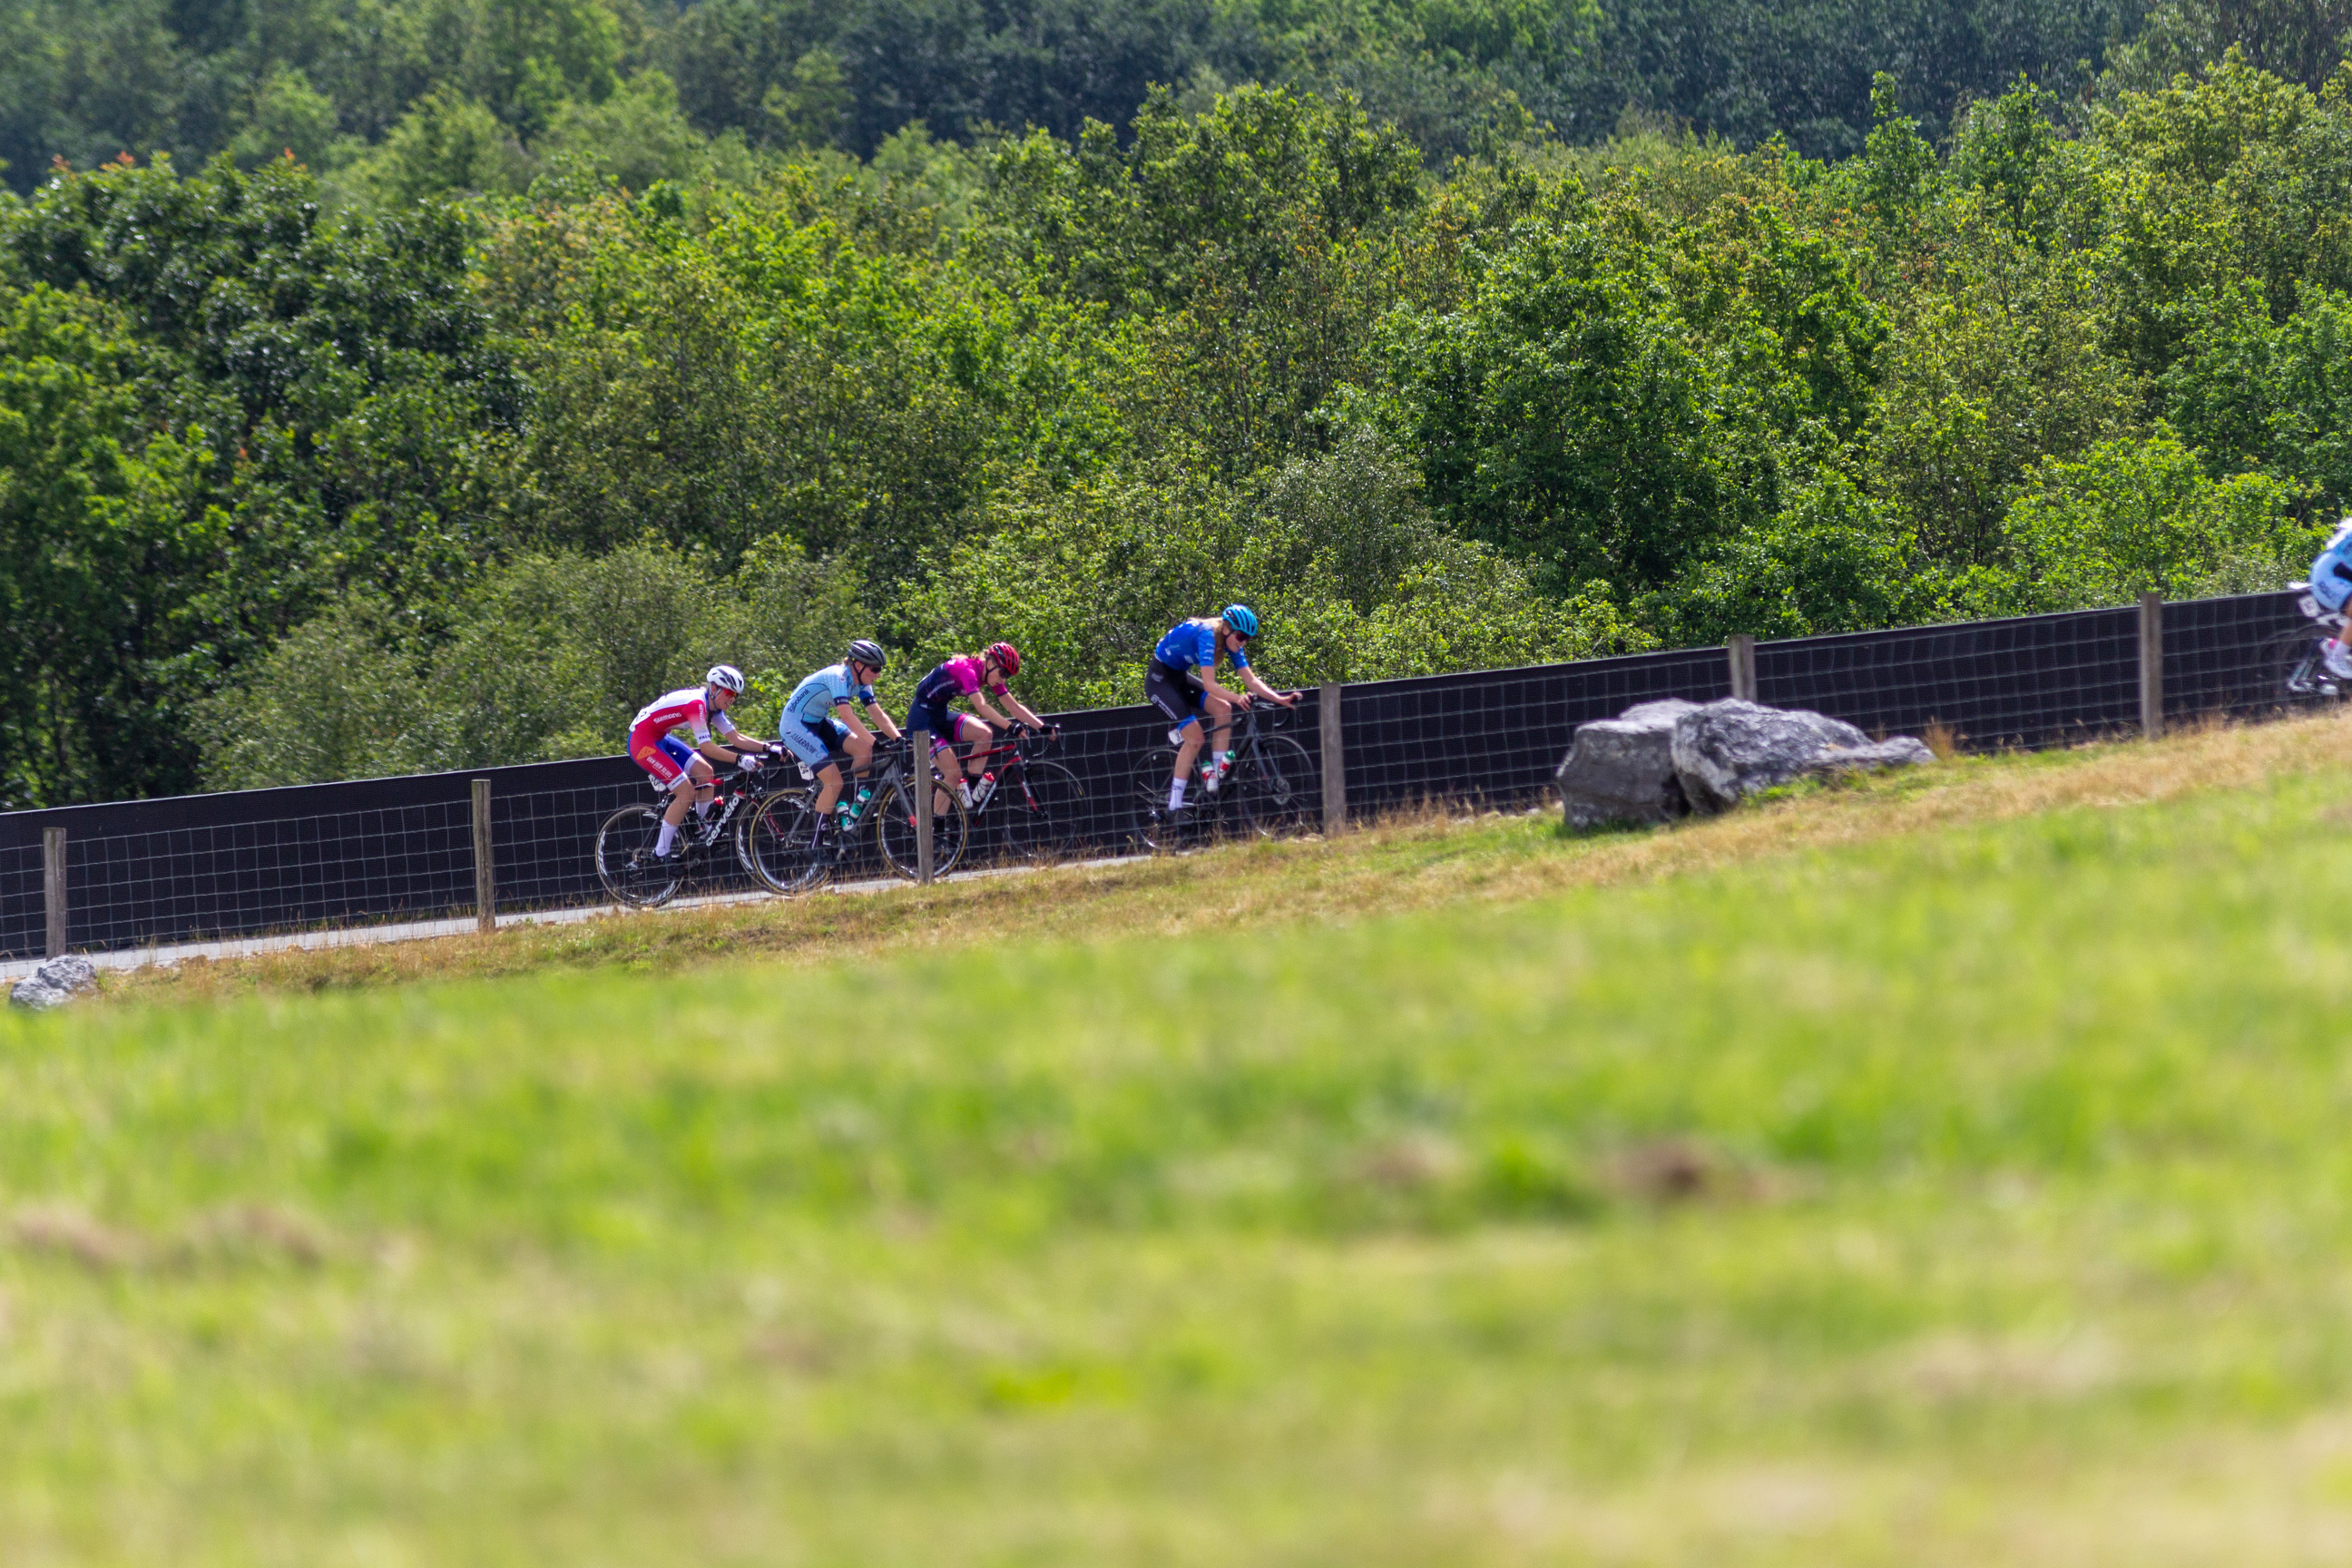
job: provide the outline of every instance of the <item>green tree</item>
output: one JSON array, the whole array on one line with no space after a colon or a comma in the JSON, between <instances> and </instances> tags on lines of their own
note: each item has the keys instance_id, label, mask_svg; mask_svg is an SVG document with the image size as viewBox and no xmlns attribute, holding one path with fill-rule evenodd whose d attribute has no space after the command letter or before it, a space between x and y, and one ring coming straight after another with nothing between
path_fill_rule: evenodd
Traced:
<instances>
[{"instance_id":1,"label":"green tree","mask_svg":"<svg viewBox=\"0 0 2352 1568\"><path fill-rule=\"evenodd\" d=\"M467 230L454 214L427 209L385 224L326 220L309 174L280 160L247 175L225 159L184 180L168 166L112 169L54 181L29 205L0 216L0 263L25 281L10 297L18 340L0 361L22 378L27 431L45 431L73 414L75 459L27 491L28 475L55 468L60 435L28 435L5 483L43 500L21 503L26 584L0 638L46 641L58 694L44 750L8 760L26 791L49 799L185 788L194 773L185 705L346 587L371 586L406 616L428 617L495 544L507 430L520 412L519 386L464 287ZM76 597L91 636L59 640L41 628ZM43 560L83 582L30 591Z\"/></svg>"},{"instance_id":2,"label":"green tree","mask_svg":"<svg viewBox=\"0 0 2352 1568\"><path fill-rule=\"evenodd\" d=\"M2102 443L2075 463L2052 458L2036 468L2033 486L2013 505L2006 523L2016 563L2005 597L2019 611L2129 603L2138 593L2154 591L2172 599L2275 587L2302 574L2326 531L2305 521L2303 493L2265 475L2245 474L2217 481L2209 477L2199 457L2160 425L2148 439Z\"/></svg>"}]
</instances>

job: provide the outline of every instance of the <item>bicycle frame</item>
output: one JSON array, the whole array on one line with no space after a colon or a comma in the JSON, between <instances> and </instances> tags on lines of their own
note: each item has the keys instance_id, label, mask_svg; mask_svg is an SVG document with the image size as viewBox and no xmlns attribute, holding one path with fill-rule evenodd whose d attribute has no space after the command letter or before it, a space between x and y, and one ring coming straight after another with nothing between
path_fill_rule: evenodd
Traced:
<instances>
[{"instance_id":1,"label":"bicycle frame","mask_svg":"<svg viewBox=\"0 0 2352 1568\"><path fill-rule=\"evenodd\" d=\"M1002 738L992 735L987 757L1006 759L996 767L996 789L974 810L974 815L984 815L1007 793L1018 787L1031 760L1058 744L1059 730L1028 731L1024 725L1023 733ZM947 752L957 759L956 766L948 772L950 780L970 777L965 771L974 742L950 742Z\"/></svg>"}]
</instances>

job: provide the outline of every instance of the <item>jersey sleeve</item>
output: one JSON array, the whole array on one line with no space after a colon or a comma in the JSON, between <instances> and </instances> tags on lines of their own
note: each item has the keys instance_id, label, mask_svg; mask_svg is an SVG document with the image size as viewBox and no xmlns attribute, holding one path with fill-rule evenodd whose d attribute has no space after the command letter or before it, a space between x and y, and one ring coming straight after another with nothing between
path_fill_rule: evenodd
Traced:
<instances>
[{"instance_id":1,"label":"jersey sleeve","mask_svg":"<svg viewBox=\"0 0 2352 1568\"><path fill-rule=\"evenodd\" d=\"M726 712L714 710L709 711L709 721L712 728L722 740L737 734L737 728Z\"/></svg>"},{"instance_id":2,"label":"jersey sleeve","mask_svg":"<svg viewBox=\"0 0 2352 1568\"><path fill-rule=\"evenodd\" d=\"M1246 669L1251 667L1245 649L1235 649L1229 656L1232 666L1237 669Z\"/></svg>"},{"instance_id":3,"label":"jersey sleeve","mask_svg":"<svg viewBox=\"0 0 2352 1568\"><path fill-rule=\"evenodd\" d=\"M856 688L854 694L857 701L865 703L872 703L876 701L876 690L871 685L862 685Z\"/></svg>"},{"instance_id":4,"label":"jersey sleeve","mask_svg":"<svg viewBox=\"0 0 2352 1568\"><path fill-rule=\"evenodd\" d=\"M708 710L702 703L697 702L690 706L683 715L683 721L689 729L698 743L708 742L711 737L711 726Z\"/></svg>"}]
</instances>

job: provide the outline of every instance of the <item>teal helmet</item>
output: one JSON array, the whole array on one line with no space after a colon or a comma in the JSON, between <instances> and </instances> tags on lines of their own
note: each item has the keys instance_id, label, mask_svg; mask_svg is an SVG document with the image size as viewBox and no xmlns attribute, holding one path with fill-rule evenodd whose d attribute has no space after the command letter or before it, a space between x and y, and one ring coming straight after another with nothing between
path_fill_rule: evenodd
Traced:
<instances>
[{"instance_id":1,"label":"teal helmet","mask_svg":"<svg viewBox=\"0 0 2352 1568\"><path fill-rule=\"evenodd\" d=\"M1255 637L1259 629L1257 617L1250 608L1239 604L1233 604L1226 606L1219 616L1228 628L1245 637Z\"/></svg>"}]
</instances>

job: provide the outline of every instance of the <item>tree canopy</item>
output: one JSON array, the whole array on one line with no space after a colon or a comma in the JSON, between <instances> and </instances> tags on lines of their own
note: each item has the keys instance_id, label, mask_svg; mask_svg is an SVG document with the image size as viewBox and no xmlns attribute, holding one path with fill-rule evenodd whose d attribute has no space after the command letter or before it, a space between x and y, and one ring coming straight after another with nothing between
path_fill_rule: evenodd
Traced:
<instances>
[{"instance_id":1,"label":"tree canopy","mask_svg":"<svg viewBox=\"0 0 2352 1568\"><path fill-rule=\"evenodd\" d=\"M2158 12L2102 75L2067 65L1980 85L1955 66L1864 79L1858 119L1817 77L1812 121L1759 76L1779 57L1741 47L1753 122L1683 94L1721 38L1813 16L1707 9L1614 56L1628 13L1413 9L859 10L730 0L637 12L581 0L9 11L42 49L0 56L67 96L0 98L62 156L0 202L0 802L18 805L611 751L635 706L722 656L753 671L753 721L850 634L883 637L908 679L944 652L1012 637L1037 703L1130 702L1149 645L1171 619L1243 597L1261 610L1273 679L1356 679L2093 604L2280 584L2352 497L2351 70L2295 64L2260 12ZM1537 66L1643 58L1658 72L1596 143L1538 124ZM1972 68L2061 25L2003 12L2001 44L1952 43ZM110 104L152 137L58 140ZM149 59L160 109L99 71L100 21L118 75ZM1429 119L1396 95L1409 79L1471 118ZM266 103L315 138L253 142ZM1842 39L1911 26L1898 7ZM2153 76L2159 43L2191 68Z\"/></svg>"}]
</instances>

